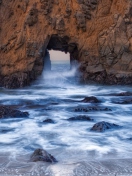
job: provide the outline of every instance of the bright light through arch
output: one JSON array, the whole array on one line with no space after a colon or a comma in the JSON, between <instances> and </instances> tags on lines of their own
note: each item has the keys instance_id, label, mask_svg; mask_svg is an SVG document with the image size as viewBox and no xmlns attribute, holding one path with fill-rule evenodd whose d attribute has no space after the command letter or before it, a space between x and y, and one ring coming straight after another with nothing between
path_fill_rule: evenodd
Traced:
<instances>
[{"instance_id":1,"label":"bright light through arch","mask_svg":"<svg viewBox=\"0 0 132 176\"><path fill-rule=\"evenodd\" d=\"M52 50L49 50L50 57L51 63L51 70L61 69L59 70L63 69L67 70L70 69L70 53L67 53L67 54L64 52Z\"/></svg>"}]
</instances>

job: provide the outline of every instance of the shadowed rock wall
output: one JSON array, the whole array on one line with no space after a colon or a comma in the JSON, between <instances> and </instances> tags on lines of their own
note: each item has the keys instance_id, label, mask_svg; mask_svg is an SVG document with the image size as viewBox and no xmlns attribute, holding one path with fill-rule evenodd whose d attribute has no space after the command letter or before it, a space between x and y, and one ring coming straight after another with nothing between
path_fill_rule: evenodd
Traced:
<instances>
[{"instance_id":1,"label":"shadowed rock wall","mask_svg":"<svg viewBox=\"0 0 132 176\"><path fill-rule=\"evenodd\" d=\"M42 72L44 65L43 59L47 47L57 49L58 45L51 46L53 42L57 42L52 38L57 35L56 40L61 40L61 45L58 49L66 52L70 52L71 60L77 59L81 64L80 69L82 72L82 79L86 82L90 80L103 83L116 84L132 84L132 4L131 0L31 0L33 1L25 0L1 0L0 3L0 84L8 88L13 88L22 87L28 85L31 81L36 79Z\"/></svg>"}]
</instances>

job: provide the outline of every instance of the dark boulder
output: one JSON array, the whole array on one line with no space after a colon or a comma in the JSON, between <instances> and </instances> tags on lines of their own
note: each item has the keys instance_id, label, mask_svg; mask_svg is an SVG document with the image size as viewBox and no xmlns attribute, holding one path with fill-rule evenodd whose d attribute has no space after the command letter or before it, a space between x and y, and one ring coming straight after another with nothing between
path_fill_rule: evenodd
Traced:
<instances>
[{"instance_id":1,"label":"dark boulder","mask_svg":"<svg viewBox=\"0 0 132 176\"><path fill-rule=\"evenodd\" d=\"M90 97L85 97L82 101L82 102L87 103L99 103L100 102L96 97L92 96Z\"/></svg>"},{"instance_id":2,"label":"dark boulder","mask_svg":"<svg viewBox=\"0 0 132 176\"><path fill-rule=\"evenodd\" d=\"M108 129L118 128L119 126L120 125L116 125L116 124L103 121L101 122L99 122L94 125L91 129L91 131L102 132L103 132Z\"/></svg>"},{"instance_id":3,"label":"dark boulder","mask_svg":"<svg viewBox=\"0 0 132 176\"><path fill-rule=\"evenodd\" d=\"M53 163L58 161L50 154L45 150L43 149L36 149L32 155L31 156L30 160L31 162L35 162L40 161Z\"/></svg>"},{"instance_id":4,"label":"dark boulder","mask_svg":"<svg viewBox=\"0 0 132 176\"><path fill-rule=\"evenodd\" d=\"M20 118L24 117L28 117L29 115L29 113L27 112L23 112L14 108L14 107L7 106L5 105L1 105L0 108L0 118L7 118L11 117L12 118L16 118L20 117Z\"/></svg>"},{"instance_id":5,"label":"dark boulder","mask_svg":"<svg viewBox=\"0 0 132 176\"><path fill-rule=\"evenodd\" d=\"M92 121L94 120L89 117L84 115L79 115L81 116L72 117L67 120L72 121Z\"/></svg>"},{"instance_id":6,"label":"dark boulder","mask_svg":"<svg viewBox=\"0 0 132 176\"><path fill-rule=\"evenodd\" d=\"M51 119L46 119L42 122L47 123L56 123Z\"/></svg>"}]
</instances>

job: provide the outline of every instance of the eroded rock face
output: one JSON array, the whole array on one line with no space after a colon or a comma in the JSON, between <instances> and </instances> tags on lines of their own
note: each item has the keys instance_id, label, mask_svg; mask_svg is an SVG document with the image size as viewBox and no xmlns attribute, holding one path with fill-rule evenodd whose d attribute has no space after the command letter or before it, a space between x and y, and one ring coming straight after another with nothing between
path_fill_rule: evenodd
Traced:
<instances>
[{"instance_id":1,"label":"eroded rock face","mask_svg":"<svg viewBox=\"0 0 132 176\"><path fill-rule=\"evenodd\" d=\"M27 0L21 1L15 0L7 1L9 0L0 1L0 9L1 13L0 24L0 84L8 88L22 87L29 84L33 80L37 78L37 76L41 74L44 66L44 60L43 60L47 48L59 50L66 52L70 52L70 56L71 60L78 60L81 64L80 69L82 72L82 79L86 82L93 81L110 84L132 84L132 8L132 4L131 0L101 0L103 1L95 0L77 0L73 1L69 0L33 0L31 1ZM53 41L54 45L50 42Z\"/></svg>"}]
</instances>

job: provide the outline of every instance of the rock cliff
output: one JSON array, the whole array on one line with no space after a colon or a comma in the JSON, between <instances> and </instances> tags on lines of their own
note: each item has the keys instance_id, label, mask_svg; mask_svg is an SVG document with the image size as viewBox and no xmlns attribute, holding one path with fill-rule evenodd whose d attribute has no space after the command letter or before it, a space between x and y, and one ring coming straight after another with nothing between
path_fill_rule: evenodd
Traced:
<instances>
[{"instance_id":1,"label":"rock cliff","mask_svg":"<svg viewBox=\"0 0 132 176\"><path fill-rule=\"evenodd\" d=\"M70 53L71 62L76 59L81 64L80 69L82 72L82 79L86 82L90 80L102 83L115 84L132 84L132 4L131 0L31 0L33 1L25 0L0 0L0 84L8 88L13 88L22 87L28 85L31 81L36 79L42 72L44 65L44 59L46 49L52 49L59 50Z\"/></svg>"}]
</instances>

